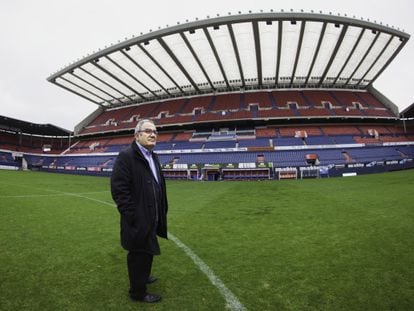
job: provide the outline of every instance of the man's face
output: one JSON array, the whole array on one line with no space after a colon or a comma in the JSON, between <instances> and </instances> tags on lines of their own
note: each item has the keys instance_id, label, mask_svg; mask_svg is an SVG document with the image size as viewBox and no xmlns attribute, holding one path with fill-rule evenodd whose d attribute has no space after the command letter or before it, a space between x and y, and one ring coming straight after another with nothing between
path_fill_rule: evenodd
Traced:
<instances>
[{"instance_id":1,"label":"man's face","mask_svg":"<svg viewBox=\"0 0 414 311\"><path fill-rule=\"evenodd\" d=\"M140 131L135 134L135 138L141 145L149 150L151 150L155 147L157 138L156 129L155 125L149 122L145 122L141 127Z\"/></svg>"}]
</instances>

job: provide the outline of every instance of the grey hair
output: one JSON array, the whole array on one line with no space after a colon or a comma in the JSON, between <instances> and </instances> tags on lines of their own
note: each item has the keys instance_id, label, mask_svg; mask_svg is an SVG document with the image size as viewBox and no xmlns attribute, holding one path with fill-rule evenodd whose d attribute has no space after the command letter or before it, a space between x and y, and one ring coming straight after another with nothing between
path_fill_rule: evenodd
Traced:
<instances>
[{"instance_id":1,"label":"grey hair","mask_svg":"<svg viewBox=\"0 0 414 311\"><path fill-rule=\"evenodd\" d=\"M153 123L151 124L155 125L153 121L149 119L144 119L140 120L137 124L135 128L134 135L136 135L141 129L143 124L146 123Z\"/></svg>"}]
</instances>

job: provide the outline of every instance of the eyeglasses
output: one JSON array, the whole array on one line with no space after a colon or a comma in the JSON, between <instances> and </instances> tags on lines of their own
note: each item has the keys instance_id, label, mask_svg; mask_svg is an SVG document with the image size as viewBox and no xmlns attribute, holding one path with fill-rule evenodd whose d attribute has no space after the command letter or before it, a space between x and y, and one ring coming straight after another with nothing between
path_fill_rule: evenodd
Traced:
<instances>
[{"instance_id":1,"label":"eyeglasses","mask_svg":"<svg viewBox=\"0 0 414 311\"><path fill-rule=\"evenodd\" d=\"M141 130L138 132L143 132L149 135L154 134L154 135L158 135L158 131L157 130L147 129L143 129L145 130Z\"/></svg>"}]
</instances>

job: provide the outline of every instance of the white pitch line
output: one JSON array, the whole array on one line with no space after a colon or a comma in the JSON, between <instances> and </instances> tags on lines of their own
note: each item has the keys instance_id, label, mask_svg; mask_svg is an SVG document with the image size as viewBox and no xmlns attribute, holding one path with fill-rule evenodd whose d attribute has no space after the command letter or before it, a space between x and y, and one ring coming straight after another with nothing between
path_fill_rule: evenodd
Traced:
<instances>
[{"instance_id":1,"label":"white pitch line","mask_svg":"<svg viewBox=\"0 0 414 311\"><path fill-rule=\"evenodd\" d=\"M242 311L246 309L239 300L225 285L214 273L212 269L198 256L187 246L183 243L176 237L169 232L168 233L169 239L171 240L190 257L195 264L207 277L214 286L217 287L220 293L226 301L226 305L230 310L237 311ZM99 203L111 206L112 207L117 207L113 204L100 200L84 196L79 194L62 192L54 190L50 190L52 191L59 192L63 194L82 198L90 200Z\"/></svg>"},{"instance_id":2,"label":"white pitch line","mask_svg":"<svg viewBox=\"0 0 414 311\"><path fill-rule=\"evenodd\" d=\"M237 311L242 311L246 310L239 300L225 285L214 273L212 269L198 256L187 246L176 237L169 232L168 233L169 239L171 240L190 257L196 266L205 274L212 284L214 286L218 289L220 293L226 301L226 305L230 310ZM82 198L113 207L116 207L115 204L100 200L88 197L81 194L71 193L48 189L45 190L57 193L54 195L64 195L77 197ZM55 196L50 194L48 195L38 195L16 196L8 196L15 198L41 196ZM89 194L94 193L92 192L88 193L83 194ZM100 193L102 192L93 192L95 193Z\"/></svg>"},{"instance_id":3,"label":"white pitch line","mask_svg":"<svg viewBox=\"0 0 414 311\"><path fill-rule=\"evenodd\" d=\"M24 198L43 197L49 197L60 196L64 196L71 195L68 193L58 193L54 194L42 194L24 195L10 195L4 196L0 195L0 198ZM80 193L83 194L93 194L106 192L108 191L100 191L98 192L92 192ZM50 191L55 191L53 190L47 190Z\"/></svg>"},{"instance_id":4,"label":"white pitch line","mask_svg":"<svg viewBox=\"0 0 414 311\"><path fill-rule=\"evenodd\" d=\"M44 195L38 194L34 194L36 195L13 195L1 196L0 194L0 198L26 198L43 197L47 197L64 196L68 196L65 194L42 194Z\"/></svg>"},{"instance_id":5,"label":"white pitch line","mask_svg":"<svg viewBox=\"0 0 414 311\"><path fill-rule=\"evenodd\" d=\"M213 285L218 288L219 291L226 301L229 308L236 311L246 310L245 308L238 299L225 285L214 273L209 266L188 247L172 234L168 233L169 238L190 257L193 261L199 268L208 278Z\"/></svg>"}]
</instances>

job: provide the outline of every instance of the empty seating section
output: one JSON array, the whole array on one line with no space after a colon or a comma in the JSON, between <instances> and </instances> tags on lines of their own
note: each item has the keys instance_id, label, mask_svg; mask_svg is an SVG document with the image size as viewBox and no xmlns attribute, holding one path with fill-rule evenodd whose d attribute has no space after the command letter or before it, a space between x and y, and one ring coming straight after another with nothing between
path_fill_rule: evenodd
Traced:
<instances>
[{"instance_id":1,"label":"empty seating section","mask_svg":"<svg viewBox=\"0 0 414 311\"><path fill-rule=\"evenodd\" d=\"M173 143L171 142L157 142L156 147L155 145L154 151L165 150L172 150L173 148Z\"/></svg>"},{"instance_id":2,"label":"empty seating section","mask_svg":"<svg viewBox=\"0 0 414 311\"><path fill-rule=\"evenodd\" d=\"M114 145L128 145L133 141L133 137L129 136L124 136L120 137L115 137L111 138L109 143L107 144Z\"/></svg>"},{"instance_id":3,"label":"empty seating section","mask_svg":"<svg viewBox=\"0 0 414 311\"><path fill-rule=\"evenodd\" d=\"M414 157L414 147L412 146L399 146L396 150L398 153L404 157ZM413 141L412 139L411 141Z\"/></svg>"},{"instance_id":4,"label":"empty seating section","mask_svg":"<svg viewBox=\"0 0 414 311\"><path fill-rule=\"evenodd\" d=\"M355 92L355 95L360 98L363 103L364 106L367 106L380 108L384 108L386 107L371 94L367 92Z\"/></svg>"},{"instance_id":5,"label":"empty seating section","mask_svg":"<svg viewBox=\"0 0 414 311\"><path fill-rule=\"evenodd\" d=\"M303 91L303 93L304 97L308 100L306 105L305 103L304 107L305 106L310 104L310 106L323 107L325 108L327 106L323 103L329 103L334 106L336 106L340 105L334 97L328 92L314 90L316 91Z\"/></svg>"},{"instance_id":6,"label":"empty seating section","mask_svg":"<svg viewBox=\"0 0 414 311\"><path fill-rule=\"evenodd\" d=\"M122 126L122 123L127 123L127 124L129 128L131 122L135 123L135 120L131 119L133 116L138 116L138 114L133 113L134 109L133 107L129 107L127 108L119 109L115 110L113 115L111 117L114 119L115 123L114 125L117 124L117 126Z\"/></svg>"},{"instance_id":7,"label":"empty seating section","mask_svg":"<svg viewBox=\"0 0 414 311\"><path fill-rule=\"evenodd\" d=\"M105 124L108 120L113 119L113 117L115 114L114 110L106 110L96 117L88 126L97 126Z\"/></svg>"},{"instance_id":8,"label":"empty seating section","mask_svg":"<svg viewBox=\"0 0 414 311\"><path fill-rule=\"evenodd\" d=\"M383 136L379 139L383 142L407 142L411 140L406 136L400 135L402 136Z\"/></svg>"},{"instance_id":9,"label":"empty seating section","mask_svg":"<svg viewBox=\"0 0 414 311\"><path fill-rule=\"evenodd\" d=\"M326 135L332 136L337 135L360 135L362 134L360 130L355 126L321 126L321 128L322 132Z\"/></svg>"},{"instance_id":10,"label":"empty seating section","mask_svg":"<svg viewBox=\"0 0 414 311\"><path fill-rule=\"evenodd\" d=\"M310 153L317 153L320 165L341 164L346 163L345 157L341 149L319 149L317 150L306 150L284 151L264 152L260 153L266 162L273 162L275 167L300 166L307 166L306 155ZM184 164L226 163L249 163L256 162L258 154L257 152L211 152L207 153L183 153L178 155L164 154L159 155L161 163L165 164L173 162ZM402 154L412 157L414 156L414 147L400 147L397 149L393 147L379 147L357 148L350 148L346 150L353 162L368 163L372 161L393 160L400 160L404 158Z\"/></svg>"},{"instance_id":11,"label":"empty seating section","mask_svg":"<svg viewBox=\"0 0 414 311\"><path fill-rule=\"evenodd\" d=\"M73 156L72 157L68 156L68 157L61 158L57 158L56 163L55 161L54 165L59 166L65 166L88 167L107 167L114 163L113 162L115 158L112 156L91 157L89 156L81 156L77 157Z\"/></svg>"},{"instance_id":12,"label":"empty seating section","mask_svg":"<svg viewBox=\"0 0 414 311\"><path fill-rule=\"evenodd\" d=\"M358 106L355 104L360 104L361 108L366 106L356 94L358 92L342 91L331 91L332 96L333 96L339 100L339 105L346 107L354 107Z\"/></svg>"},{"instance_id":13,"label":"empty seating section","mask_svg":"<svg viewBox=\"0 0 414 311\"><path fill-rule=\"evenodd\" d=\"M184 132L176 134L174 140L177 141L187 141L191 139L193 135L193 132Z\"/></svg>"},{"instance_id":14,"label":"empty seating section","mask_svg":"<svg viewBox=\"0 0 414 311\"><path fill-rule=\"evenodd\" d=\"M334 114L331 110L319 107L318 108L306 107L299 110L300 117L301 116L313 117L324 116L333 116Z\"/></svg>"},{"instance_id":15,"label":"empty seating section","mask_svg":"<svg viewBox=\"0 0 414 311\"><path fill-rule=\"evenodd\" d=\"M170 133L159 133L159 134L157 138L157 142L162 142L171 141L175 135L176 134Z\"/></svg>"},{"instance_id":16,"label":"empty seating section","mask_svg":"<svg viewBox=\"0 0 414 311\"><path fill-rule=\"evenodd\" d=\"M264 155L266 160L267 158L267 161L271 161L273 162L275 167L301 166L306 165L305 155L306 157L307 152L303 151L279 151L277 152L271 153L265 152Z\"/></svg>"},{"instance_id":17,"label":"empty seating section","mask_svg":"<svg viewBox=\"0 0 414 311\"><path fill-rule=\"evenodd\" d=\"M175 115L177 116L167 117L163 117L159 119L155 119L153 120L156 125L175 124L177 124L190 123L194 121L194 117L191 115L185 115L179 116L181 115Z\"/></svg>"},{"instance_id":18,"label":"empty seating section","mask_svg":"<svg viewBox=\"0 0 414 311\"><path fill-rule=\"evenodd\" d=\"M381 109L383 110L377 109L366 109L368 110L364 110L364 113L369 116L378 117L395 117L389 110Z\"/></svg>"},{"instance_id":19,"label":"empty seating section","mask_svg":"<svg viewBox=\"0 0 414 311\"><path fill-rule=\"evenodd\" d=\"M300 146L304 145L304 141L300 138L290 137L279 137L281 138L277 138L273 139L273 146L277 147L278 146Z\"/></svg>"},{"instance_id":20,"label":"empty seating section","mask_svg":"<svg viewBox=\"0 0 414 311\"><path fill-rule=\"evenodd\" d=\"M295 134L297 130L298 131L305 131L307 134L307 136L316 136L323 135L320 128L317 126L313 126L315 127L296 127L295 130Z\"/></svg>"},{"instance_id":21,"label":"empty seating section","mask_svg":"<svg viewBox=\"0 0 414 311\"><path fill-rule=\"evenodd\" d=\"M342 150L334 149L328 149L324 150L319 150L314 152L318 155L318 159L320 163L320 165L343 164L346 160L344 156L341 151Z\"/></svg>"},{"instance_id":22,"label":"empty seating section","mask_svg":"<svg viewBox=\"0 0 414 311\"><path fill-rule=\"evenodd\" d=\"M201 149L203 146L203 142L198 142L182 141L178 141L173 143L173 150L177 150L196 149Z\"/></svg>"},{"instance_id":23,"label":"empty seating section","mask_svg":"<svg viewBox=\"0 0 414 311\"><path fill-rule=\"evenodd\" d=\"M272 108L273 106L272 100L271 100L269 92L264 92L260 93L245 93L244 96L244 102L247 109L251 105L257 105L261 108Z\"/></svg>"},{"instance_id":24,"label":"empty seating section","mask_svg":"<svg viewBox=\"0 0 414 311\"><path fill-rule=\"evenodd\" d=\"M346 108L343 107L339 108L332 108L331 110L334 115L339 116L357 116L361 117L365 115L365 112L357 109L351 108Z\"/></svg>"},{"instance_id":25,"label":"empty seating section","mask_svg":"<svg viewBox=\"0 0 414 311\"><path fill-rule=\"evenodd\" d=\"M236 142L234 141L206 141L204 145L204 149L213 149L230 148L235 148L236 146Z\"/></svg>"},{"instance_id":26,"label":"empty seating section","mask_svg":"<svg viewBox=\"0 0 414 311\"><path fill-rule=\"evenodd\" d=\"M215 99L214 103L211 109L211 110L215 111L230 110L239 110L241 107L241 101L240 94L228 94L224 95L216 96Z\"/></svg>"},{"instance_id":27,"label":"empty seating section","mask_svg":"<svg viewBox=\"0 0 414 311\"><path fill-rule=\"evenodd\" d=\"M238 146L239 148L248 147L270 147L270 143L269 138L257 138L255 139L244 139L239 141Z\"/></svg>"},{"instance_id":28,"label":"empty seating section","mask_svg":"<svg viewBox=\"0 0 414 311\"><path fill-rule=\"evenodd\" d=\"M257 157L257 153L237 152L210 152L208 153L185 153L177 155L160 154L159 156L161 163L171 163L175 158L175 163L182 164L193 164L232 163L251 163L256 161Z\"/></svg>"},{"instance_id":29,"label":"empty seating section","mask_svg":"<svg viewBox=\"0 0 414 311\"><path fill-rule=\"evenodd\" d=\"M199 108L197 109L202 109L206 110L209 109L210 102L212 101L212 96L206 96L204 97L189 98L187 102L184 106L182 110L182 113L187 114L191 113L190 114L194 113L194 109Z\"/></svg>"},{"instance_id":30,"label":"empty seating section","mask_svg":"<svg viewBox=\"0 0 414 311\"><path fill-rule=\"evenodd\" d=\"M155 117L159 116L161 113L165 113L168 115L174 115L180 112L181 112L182 109L186 102L186 100L184 99L180 99L176 100L173 100L162 102L158 106L152 113L152 116Z\"/></svg>"},{"instance_id":31,"label":"empty seating section","mask_svg":"<svg viewBox=\"0 0 414 311\"><path fill-rule=\"evenodd\" d=\"M330 91L313 90L293 91L280 91L249 92L241 94L221 94L210 96L176 99L160 102L139 104L134 106L112 109L104 111L82 130L79 134L87 134L121 130L122 129L133 129L140 118L152 118L157 125L186 124L208 121L216 121L240 119L263 118L311 117L322 118L333 116L356 117L377 117L392 118L396 116L371 94L367 92L334 90Z\"/></svg>"},{"instance_id":32,"label":"empty seating section","mask_svg":"<svg viewBox=\"0 0 414 311\"><path fill-rule=\"evenodd\" d=\"M299 106L307 106L307 104L304 99L298 91L273 91L272 94L273 97L277 106L280 107L289 107L288 103L295 103Z\"/></svg>"},{"instance_id":33,"label":"empty seating section","mask_svg":"<svg viewBox=\"0 0 414 311\"><path fill-rule=\"evenodd\" d=\"M67 151L68 141L50 138L0 132L0 149L33 153L38 155L24 155L31 166L64 167L98 168L111 168L116 158L116 154L134 141L133 131L139 119L148 118L153 119L160 132L155 150L158 154L162 164L174 163L178 164L257 163L259 157L266 162L272 162L275 167L309 166L305 158L309 154L316 154L321 165L356 163L367 163L375 161L410 161L414 154L414 146L409 143L414 141L414 133L411 126L408 133L402 126L391 125L394 117L393 112L367 91L312 90L252 92L177 99L106 110L99 115L80 132L81 135L72 140L72 145ZM0 151L0 165L11 165L16 162L11 152ZM51 144L53 152L61 153L61 156L41 155L44 144ZM244 127L236 130L235 122L219 123L213 121L254 120L254 126L247 122L240 123ZM200 132L189 130L191 126L180 125L203 123L199 128ZM339 119L350 117L343 125L335 124ZM358 118L365 119L356 124ZM379 121L382 117L390 119ZM277 118L284 121L276 123ZM103 135L84 135L94 133ZM299 123L295 127L292 123Z\"/></svg>"},{"instance_id":34,"label":"empty seating section","mask_svg":"<svg viewBox=\"0 0 414 311\"><path fill-rule=\"evenodd\" d=\"M358 136L354 137L355 142L361 144L379 144L380 142L381 141L377 138L365 137L356 137Z\"/></svg>"},{"instance_id":35,"label":"empty seating section","mask_svg":"<svg viewBox=\"0 0 414 311\"><path fill-rule=\"evenodd\" d=\"M294 137L296 133L297 129L293 127L283 127L279 128L280 137Z\"/></svg>"},{"instance_id":36,"label":"empty seating section","mask_svg":"<svg viewBox=\"0 0 414 311\"><path fill-rule=\"evenodd\" d=\"M158 141L155 150L159 151L172 150L170 151L190 150L247 148L248 151L253 151L255 147L265 151L269 148L288 147L290 146L339 145L357 144L378 145L383 143L404 142L414 141L414 135L410 136L404 133L403 129L390 126L372 125L346 125L342 126L324 125L315 125L313 126L285 126L277 128L273 127L261 127L254 129L241 129L234 133L230 130L231 134L227 139L218 132L214 135L215 131L199 132L189 131L181 132L179 131L160 133L158 137ZM127 136L96 139L82 140L75 142L66 154L81 154L118 152L128 146L133 140L132 134Z\"/></svg>"},{"instance_id":37,"label":"empty seating section","mask_svg":"<svg viewBox=\"0 0 414 311\"><path fill-rule=\"evenodd\" d=\"M84 134L94 133L105 132L123 129L131 129L135 128L138 119L149 118L151 111L157 108L161 104L144 104L136 106L131 106L123 108L112 109L104 111L103 113L96 118L79 133Z\"/></svg>"},{"instance_id":38,"label":"empty seating section","mask_svg":"<svg viewBox=\"0 0 414 311\"><path fill-rule=\"evenodd\" d=\"M155 109L157 109L158 105L156 104L142 104L144 105L139 105L135 106L133 110L130 113L130 117L135 116L139 116L140 119L152 117L152 113L151 112ZM135 128L135 123L134 126Z\"/></svg>"},{"instance_id":39,"label":"empty seating section","mask_svg":"<svg viewBox=\"0 0 414 311\"><path fill-rule=\"evenodd\" d=\"M59 154L69 146L69 138L49 137L42 137L30 135L22 134L14 134L6 132L0 132L0 149L23 152L28 152L43 153L43 147L47 145L51 147L51 151L46 152L48 153Z\"/></svg>"},{"instance_id":40,"label":"empty seating section","mask_svg":"<svg viewBox=\"0 0 414 311\"><path fill-rule=\"evenodd\" d=\"M114 152L119 152L123 148L129 145L133 141L133 137L129 136L122 137L116 137L96 139L91 139L79 141L75 142L71 147L65 154L73 153L71 154L87 153L91 153Z\"/></svg>"},{"instance_id":41,"label":"empty seating section","mask_svg":"<svg viewBox=\"0 0 414 311\"><path fill-rule=\"evenodd\" d=\"M198 122L207 121L214 121L231 120L248 119L252 119L253 115L252 112L248 111L238 111L234 112L230 111L223 112L225 111L220 111L216 112L208 112L194 117L194 120Z\"/></svg>"},{"instance_id":42,"label":"empty seating section","mask_svg":"<svg viewBox=\"0 0 414 311\"><path fill-rule=\"evenodd\" d=\"M340 135L332 137L334 141L335 144L354 144L357 142L354 139L354 137L350 135Z\"/></svg>"},{"instance_id":43,"label":"empty seating section","mask_svg":"<svg viewBox=\"0 0 414 311\"><path fill-rule=\"evenodd\" d=\"M288 167L309 166L306 160L308 154L316 154L320 165L342 165L352 163L368 163L376 161L398 161L414 158L414 145L405 145L383 146L378 144L384 137L414 141L414 135L394 134L400 130L387 126L375 126L365 125L355 126L349 125L342 127L316 126L305 126L256 129L256 136L259 129L266 137L259 137L255 139L223 140L210 141L208 134L203 141L191 141L194 132L184 132L162 133L155 149L162 164L196 164L200 166L205 164L256 163L259 157L265 162L272 162L274 167ZM67 154L62 156L38 155L27 154L24 156L30 167L45 167L50 169L71 170L81 174L85 172L104 172L111 169L116 159L116 153L130 144L134 139L130 136L112 137L77 141L74 145L80 150L91 150L90 145L95 145L95 152L105 150L108 155L104 153L84 155L76 155ZM0 152L0 165L11 165L15 163L11 153ZM297 131L306 131L309 136L302 138L293 137ZM368 130L375 130L380 134L378 138L367 135ZM287 150L276 147L293 146ZM253 151L255 147L264 147L259 151ZM274 137L268 136L269 132L279 136ZM363 143L367 146L358 146L354 143ZM306 147L306 149L294 148L295 146ZM341 143L342 147L334 146ZM321 149L319 145L327 146ZM319 146L315 149L311 146ZM248 149L236 149L236 147ZM228 133L233 133L231 129ZM277 148L272 150L272 146Z\"/></svg>"},{"instance_id":44,"label":"empty seating section","mask_svg":"<svg viewBox=\"0 0 414 311\"><path fill-rule=\"evenodd\" d=\"M256 128L256 137L275 137L276 135L276 133L275 128Z\"/></svg>"},{"instance_id":45,"label":"empty seating section","mask_svg":"<svg viewBox=\"0 0 414 311\"><path fill-rule=\"evenodd\" d=\"M359 128L363 135L372 136L374 136L373 131L374 131L381 135L391 135L392 133L384 126L375 126L377 125L364 126L360 125Z\"/></svg>"},{"instance_id":46,"label":"empty seating section","mask_svg":"<svg viewBox=\"0 0 414 311\"><path fill-rule=\"evenodd\" d=\"M333 138L328 136L312 136L305 138L306 145L326 145L335 144L335 142Z\"/></svg>"},{"instance_id":47,"label":"empty seating section","mask_svg":"<svg viewBox=\"0 0 414 311\"><path fill-rule=\"evenodd\" d=\"M5 146L14 146L19 145L19 139L17 135L14 135L10 133L4 132L0 132L0 147Z\"/></svg>"},{"instance_id":48,"label":"empty seating section","mask_svg":"<svg viewBox=\"0 0 414 311\"><path fill-rule=\"evenodd\" d=\"M403 127L385 126L386 129L391 133L395 135L401 134L402 135L406 134L405 133L404 129Z\"/></svg>"},{"instance_id":49,"label":"empty seating section","mask_svg":"<svg viewBox=\"0 0 414 311\"><path fill-rule=\"evenodd\" d=\"M9 166L16 166L17 164L17 163L10 152L6 152L0 151L0 165Z\"/></svg>"},{"instance_id":50,"label":"empty seating section","mask_svg":"<svg viewBox=\"0 0 414 311\"><path fill-rule=\"evenodd\" d=\"M55 157L51 157L32 155L27 154L24 156L30 166L39 167L44 166L42 165L48 166L57 161Z\"/></svg>"},{"instance_id":51,"label":"empty seating section","mask_svg":"<svg viewBox=\"0 0 414 311\"><path fill-rule=\"evenodd\" d=\"M352 158L355 162L367 162L383 160L398 160L402 159L402 155L398 153L395 148L379 147L373 147L369 148L351 148L347 150L348 153Z\"/></svg>"},{"instance_id":52,"label":"empty seating section","mask_svg":"<svg viewBox=\"0 0 414 311\"><path fill-rule=\"evenodd\" d=\"M296 116L296 112L291 109L272 109L270 110L261 110L257 111L257 118L279 118L292 117Z\"/></svg>"}]
</instances>

